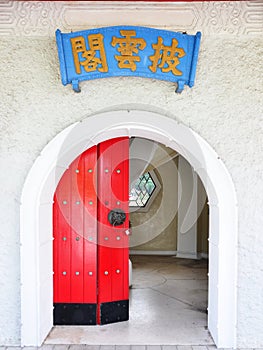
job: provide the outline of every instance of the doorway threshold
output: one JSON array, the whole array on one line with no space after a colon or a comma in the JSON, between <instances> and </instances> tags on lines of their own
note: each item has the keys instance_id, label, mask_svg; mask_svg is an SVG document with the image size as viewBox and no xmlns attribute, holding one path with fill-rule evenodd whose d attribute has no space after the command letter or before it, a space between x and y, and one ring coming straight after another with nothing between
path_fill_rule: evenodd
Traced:
<instances>
[{"instance_id":1,"label":"doorway threshold","mask_svg":"<svg viewBox=\"0 0 263 350\"><path fill-rule=\"evenodd\" d=\"M177 259L173 257L149 256L132 256L133 268L133 283L130 292L130 317L129 321L99 326L55 326L51 331L44 344L75 344L98 345L185 345L213 346L214 342L207 328L207 260L199 260Z\"/></svg>"}]
</instances>

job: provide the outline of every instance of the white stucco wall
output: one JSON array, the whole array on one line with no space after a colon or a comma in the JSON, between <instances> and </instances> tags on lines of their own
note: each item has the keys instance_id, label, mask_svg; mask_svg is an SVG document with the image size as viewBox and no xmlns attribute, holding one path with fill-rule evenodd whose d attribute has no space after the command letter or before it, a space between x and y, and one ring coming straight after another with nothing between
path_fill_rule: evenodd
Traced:
<instances>
[{"instance_id":1,"label":"white stucco wall","mask_svg":"<svg viewBox=\"0 0 263 350\"><path fill-rule=\"evenodd\" d=\"M0 218L0 301L1 308L0 327L0 344L11 345L19 345L20 337L19 218L19 207L22 188L27 174L34 161L46 144L58 133L69 125L99 111L129 108L156 111L177 120L190 127L203 137L215 150L225 164L233 179L237 191L239 216L238 261L238 322L237 327L238 347L263 347L263 300L262 287L263 275L262 234L263 220L262 211L263 201L262 192L263 155L262 54L262 33L226 34L221 30L219 34L203 35L197 72L196 86L192 89L186 88L182 95L175 95L173 83L137 78L113 78L81 83L81 94L75 94L70 86L62 87L60 79L55 39L47 36L35 37L16 36L9 33L0 36L0 74L1 78L0 93L0 157L1 163L0 181L1 185Z\"/></svg>"}]
</instances>

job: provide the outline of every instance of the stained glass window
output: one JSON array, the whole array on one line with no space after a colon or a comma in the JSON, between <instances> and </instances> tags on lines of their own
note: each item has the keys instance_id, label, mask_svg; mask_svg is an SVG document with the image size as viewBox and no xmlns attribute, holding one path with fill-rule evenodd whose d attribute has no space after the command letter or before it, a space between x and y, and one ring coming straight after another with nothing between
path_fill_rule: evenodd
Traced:
<instances>
[{"instance_id":1,"label":"stained glass window","mask_svg":"<svg viewBox=\"0 0 263 350\"><path fill-rule=\"evenodd\" d=\"M150 173L146 171L146 173L139 177L133 185L130 191L129 198L129 206L132 207L145 207L156 189L156 185Z\"/></svg>"}]
</instances>

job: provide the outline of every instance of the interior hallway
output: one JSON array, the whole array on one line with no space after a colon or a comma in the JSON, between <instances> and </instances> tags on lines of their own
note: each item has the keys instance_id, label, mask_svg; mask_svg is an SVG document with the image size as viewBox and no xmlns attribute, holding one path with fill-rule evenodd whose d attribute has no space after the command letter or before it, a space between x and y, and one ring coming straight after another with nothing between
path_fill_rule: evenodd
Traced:
<instances>
[{"instance_id":1,"label":"interior hallway","mask_svg":"<svg viewBox=\"0 0 263 350\"><path fill-rule=\"evenodd\" d=\"M207 329L207 289L208 285L207 274L207 260L190 260L161 256L132 256L133 270L133 282L130 291L130 321L102 326L55 326L46 340L44 344L77 344L100 345L182 345L214 345L213 341Z\"/></svg>"}]
</instances>

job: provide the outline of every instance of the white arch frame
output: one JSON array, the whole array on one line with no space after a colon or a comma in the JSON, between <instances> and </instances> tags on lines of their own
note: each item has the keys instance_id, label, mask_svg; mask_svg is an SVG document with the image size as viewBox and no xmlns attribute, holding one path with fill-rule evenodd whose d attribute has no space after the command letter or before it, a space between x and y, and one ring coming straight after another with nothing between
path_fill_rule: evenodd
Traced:
<instances>
[{"instance_id":1,"label":"white arch frame","mask_svg":"<svg viewBox=\"0 0 263 350\"><path fill-rule=\"evenodd\" d=\"M227 169L208 143L193 131L187 127L159 114L145 111L131 110L108 112L89 117L83 121L75 123L57 135L44 149L31 168L24 185L21 202L21 346L40 346L53 326L52 238L52 213L53 195L59 180L65 170L70 164L83 150L108 139L121 136L133 136L148 138L164 144L182 154L189 162L202 180L208 196L210 211L209 240L209 285L208 308L208 327L217 346L221 348L236 348L237 269L237 206L234 186Z\"/></svg>"}]
</instances>

